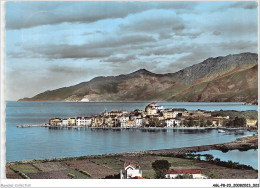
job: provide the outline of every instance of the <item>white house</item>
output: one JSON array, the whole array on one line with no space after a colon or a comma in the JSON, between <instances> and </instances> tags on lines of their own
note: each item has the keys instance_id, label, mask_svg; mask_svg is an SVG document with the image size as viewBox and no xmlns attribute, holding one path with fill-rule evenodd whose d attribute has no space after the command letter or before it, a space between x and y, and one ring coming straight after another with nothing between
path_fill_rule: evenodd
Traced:
<instances>
[{"instance_id":1,"label":"white house","mask_svg":"<svg viewBox=\"0 0 260 188\"><path fill-rule=\"evenodd\" d=\"M141 171L139 166L137 166L137 163L125 163L124 166L124 171L121 170L120 173L120 178L123 179L130 179L136 177L142 177L142 169Z\"/></svg>"},{"instance_id":2,"label":"white house","mask_svg":"<svg viewBox=\"0 0 260 188\"><path fill-rule=\"evenodd\" d=\"M143 119L141 118L136 118L135 121L135 126L137 127L141 127L143 124L142 125Z\"/></svg>"},{"instance_id":3,"label":"white house","mask_svg":"<svg viewBox=\"0 0 260 188\"><path fill-rule=\"evenodd\" d=\"M126 122L129 121L129 116L121 116L119 119L120 124L122 128L126 128Z\"/></svg>"},{"instance_id":4,"label":"white house","mask_svg":"<svg viewBox=\"0 0 260 188\"><path fill-rule=\"evenodd\" d=\"M66 126L70 125L69 124L68 119L64 118L63 117L61 124L61 125Z\"/></svg>"},{"instance_id":5,"label":"white house","mask_svg":"<svg viewBox=\"0 0 260 188\"><path fill-rule=\"evenodd\" d=\"M179 127L181 124L181 120L173 118L169 118L165 120L165 121L167 125L167 127Z\"/></svg>"},{"instance_id":6,"label":"white house","mask_svg":"<svg viewBox=\"0 0 260 188\"><path fill-rule=\"evenodd\" d=\"M168 170L165 176L168 179L174 179L178 177L178 176L182 176L186 175L187 177L187 175L191 177L191 179L207 179L208 177L202 174L202 173L201 169L178 169L174 170Z\"/></svg>"},{"instance_id":7,"label":"white house","mask_svg":"<svg viewBox=\"0 0 260 188\"><path fill-rule=\"evenodd\" d=\"M92 118L90 117L77 117L76 120L76 125L79 126L90 126L92 122Z\"/></svg>"}]
</instances>

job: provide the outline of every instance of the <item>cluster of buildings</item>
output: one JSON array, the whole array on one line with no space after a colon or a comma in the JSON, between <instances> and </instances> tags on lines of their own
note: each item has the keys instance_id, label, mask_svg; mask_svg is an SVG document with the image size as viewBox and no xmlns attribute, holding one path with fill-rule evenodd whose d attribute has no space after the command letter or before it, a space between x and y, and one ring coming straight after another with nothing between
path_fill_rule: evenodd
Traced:
<instances>
[{"instance_id":1,"label":"cluster of buildings","mask_svg":"<svg viewBox=\"0 0 260 188\"><path fill-rule=\"evenodd\" d=\"M123 128L154 127L202 127L215 126L213 127L223 126L224 122L230 118L228 116L224 117L220 116L214 117L211 116L211 113L200 110L190 110L182 109L166 108L156 103L151 103L146 106L144 111L137 109L131 112L123 111L116 110L108 112L105 110L100 114L93 115L90 117L81 117L59 118L53 118L49 119L49 126L75 126L98 127L119 127Z\"/></svg>"},{"instance_id":2,"label":"cluster of buildings","mask_svg":"<svg viewBox=\"0 0 260 188\"><path fill-rule=\"evenodd\" d=\"M181 177L181 176L185 178L189 177L191 179L208 179L208 177L207 176L202 174L202 170L200 169L172 169L168 170L165 176L166 179L175 179ZM141 170L139 165L136 163L125 162L124 167L124 169L120 171L120 179L146 179L142 177L142 170Z\"/></svg>"}]
</instances>

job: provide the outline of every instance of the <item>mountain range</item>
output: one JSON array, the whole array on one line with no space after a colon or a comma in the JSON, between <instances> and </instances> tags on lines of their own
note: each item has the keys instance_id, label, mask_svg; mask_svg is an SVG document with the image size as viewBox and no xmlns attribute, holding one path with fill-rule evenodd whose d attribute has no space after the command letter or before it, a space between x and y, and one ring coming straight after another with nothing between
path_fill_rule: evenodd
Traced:
<instances>
[{"instance_id":1,"label":"mountain range","mask_svg":"<svg viewBox=\"0 0 260 188\"><path fill-rule=\"evenodd\" d=\"M43 92L31 98L24 98L19 101L186 101L191 102L195 101L210 102L239 102L258 103L258 55L254 53L243 53L239 54L228 55L224 57L209 58L202 62L183 69L175 73L157 74L150 72L145 69L141 69L132 73L118 76L96 77L89 81L80 83L76 85Z\"/></svg>"}]
</instances>

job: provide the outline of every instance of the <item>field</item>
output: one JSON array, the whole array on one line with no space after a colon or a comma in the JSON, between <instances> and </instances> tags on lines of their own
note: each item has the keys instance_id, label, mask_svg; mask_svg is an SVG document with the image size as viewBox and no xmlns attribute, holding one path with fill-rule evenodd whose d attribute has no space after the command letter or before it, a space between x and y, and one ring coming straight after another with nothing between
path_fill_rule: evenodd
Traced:
<instances>
[{"instance_id":1,"label":"field","mask_svg":"<svg viewBox=\"0 0 260 188\"><path fill-rule=\"evenodd\" d=\"M43 161L17 162L7 164L6 172L7 178L14 179L22 178L41 179L102 179L117 175L116 177L124 167L124 162L137 162L143 172L143 178L152 179L155 177L155 173L152 167L152 163L156 160L160 160L163 159L168 161L171 165L170 169L201 169L203 174L213 179L254 179L258 177L258 172L255 170L249 169L234 169L221 166L206 161L170 156L165 156L154 154L119 154L113 155L88 156L81 158L57 159L51 160L51 162L45 160Z\"/></svg>"}]
</instances>

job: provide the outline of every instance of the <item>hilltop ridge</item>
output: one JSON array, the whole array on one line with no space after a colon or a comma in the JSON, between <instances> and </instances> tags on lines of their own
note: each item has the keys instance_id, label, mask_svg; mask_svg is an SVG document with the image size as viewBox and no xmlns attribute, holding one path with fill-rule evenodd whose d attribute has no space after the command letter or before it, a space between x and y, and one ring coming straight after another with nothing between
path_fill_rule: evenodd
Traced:
<instances>
[{"instance_id":1,"label":"hilltop ridge","mask_svg":"<svg viewBox=\"0 0 260 188\"><path fill-rule=\"evenodd\" d=\"M145 69L140 69L129 74L122 74L118 76L96 77L89 81L80 83L76 85L43 92L31 98L20 99L20 101L101 101L149 101L153 100L158 101L201 101L210 102L214 101L237 102L241 101L245 102L254 103L258 103L258 55L254 53L243 53L239 54L235 54L222 57L209 58L202 62L183 69L174 73L160 74L153 73Z\"/></svg>"}]
</instances>

